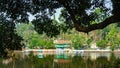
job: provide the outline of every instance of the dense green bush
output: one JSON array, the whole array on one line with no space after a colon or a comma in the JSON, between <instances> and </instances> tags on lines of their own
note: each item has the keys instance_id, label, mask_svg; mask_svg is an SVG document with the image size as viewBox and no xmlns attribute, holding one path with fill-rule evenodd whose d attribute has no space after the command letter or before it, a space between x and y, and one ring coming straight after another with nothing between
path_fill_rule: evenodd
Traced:
<instances>
[{"instance_id":1,"label":"dense green bush","mask_svg":"<svg viewBox=\"0 0 120 68\"><path fill-rule=\"evenodd\" d=\"M107 41L105 40L101 40L97 42L97 46L103 49L107 47Z\"/></svg>"},{"instance_id":2,"label":"dense green bush","mask_svg":"<svg viewBox=\"0 0 120 68\"><path fill-rule=\"evenodd\" d=\"M79 35L81 34L78 34L74 35L74 36L72 40L72 46L76 49L80 49L85 46L83 45L86 44L86 40L85 36Z\"/></svg>"}]
</instances>

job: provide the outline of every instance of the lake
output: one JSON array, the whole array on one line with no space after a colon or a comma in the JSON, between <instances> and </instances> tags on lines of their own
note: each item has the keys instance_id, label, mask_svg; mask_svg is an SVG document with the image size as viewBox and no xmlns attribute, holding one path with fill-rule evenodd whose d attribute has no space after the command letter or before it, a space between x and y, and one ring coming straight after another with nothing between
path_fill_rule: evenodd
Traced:
<instances>
[{"instance_id":1,"label":"lake","mask_svg":"<svg viewBox=\"0 0 120 68\"><path fill-rule=\"evenodd\" d=\"M65 53L51 54L44 54L40 52L36 54L32 53L34 52L26 53L22 53L24 52L17 54L16 55L11 57L12 58L2 59L1 57L0 62L0 68L120 68L120 54L118 53L103 53L105 52L101 53L86 53L78 52L70 54L69 53Z\"/></svg>"}]
</instances>

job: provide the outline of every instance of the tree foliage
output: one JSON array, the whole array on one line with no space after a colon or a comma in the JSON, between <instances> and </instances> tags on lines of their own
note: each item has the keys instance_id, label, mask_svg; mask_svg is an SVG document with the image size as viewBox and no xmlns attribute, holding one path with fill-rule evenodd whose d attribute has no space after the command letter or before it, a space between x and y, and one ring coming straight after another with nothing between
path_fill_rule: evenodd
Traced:
<instances>
[{"instance_id":1,"label":"tree foliage","mask_svg":"<svg viewBox=\"0 0 120 68\"><path fill-rule=\"evenodd\" d=\"M112 23L118 23L119 25L120 19L120 0L0 0L0 22L5 25L0 25L0 27L1 35L0 35L2 39L7 39L7 42L6 40L1 42L1 43L5 42L5 44L9 44L8 43L8 41L12 41L10 43L14 42L11 40L16 39L20 39L15 41L19 42L19 43L16 43L16 45L19 45L22 39L16 35L14 30L15 28L15 24L17 23L21 23L21 22L25 23L29 21L29 14L32 14L35 18L32 22L34 25L36 31L41 34L44 33L47 35L53 37L51 36L57 35L60 33L60 29L63 28L64 32L68 30L66 29L72 28L74 27L77 31L82 32L86 32L86 33L91 31L94 30L98 29L102 29ZM61 14L60 17L62 21L63 19L63 23L65 23L64 28L61 24L61 27L57 21L56 23L51 19L51 15L52 16L56 13L56 9L60 9L58 8L62 8ZM109 7L107 6L106 5L106 4L110 6ZM102 13L103 13L103 15L99 15ZM13 39L11 39L7 38L9 37ZM1 44L1 46L5 45L3 44ZM4 36L2 35L6 35L6 37ZM1 47L2 48L4 49L4 47ZM2 17L3 16L5 17ZM101 20L98 20L99 19Z\"/></svg>"},{"instance_id":2,"label":"tree foliage","mask_svg":"<svg viewBox=\"0 0 120 68\"><path fill-rule=\"evenodd\" d=\"M117 35L117 28L114 24L113 26L112 24L111 29L107 35L106 34L106 39L108 42L109 44L110 42L111 50L113 50L117 47L118 47L120 43L120 39Z\"/></svg>"},{"instance_id":3,"label":"tree foliage","mask_svg":"<svg viewBox=\"0 0 120 68\"><path fill-rule=\"evenodd\" d=\"M18 36L16 33L14 29L15 29L15 24L11 21L6 20L6 17L5 19L4 15L0 17L0 57L4 57L5 56L6 57L9 50L21 50L24 45L23 45L21 41L23 40L22 37Z\"/></svg>"},{"instance_id":4,"label":"tree foliage","mask_svg":"<svg viewBox=\"0 0 120 68\"><path fill-rule=\"evenodd\" d=\"M111 24L111 25L107 27L101 31L98 32L101 33L102 37L101 35L101 39L103 40L97 41L97 45L102 48L104 48L108 46L110 46L111 50L115 50L114 49L119 47L120 42L119 31L119 27L118 29L117 24Z\"/></svg>"},{"instance_id":5,"label":"tree foliage","mask_svg":"<svg viewBox=\"0 0 120 68\"><path fill-rule=\"evenodd\" d=\"M35 35L34 33L30 41L29 46L26 47L33 48L54 48L53 40L51 39L45 38L45 35L43 38L42 35L40 35L36 33Z\"/></svg>"},{"instance_id":6,"label":"tree foliage","mask_svg":"<svg viewBox=\"0 0 120 68\"><path fill-rule=\"evenodd\" d=\"M34 27L32 23L26 24L20 23L22 24L17 24L16 27L17 34L23 38L23 41L22 41L25 45L25 47L30 48L54 48L53 42L52 38L47 37L45 34L38 34L34 29Z\"/></svg>"},{"instance_id":7,"label":"tree foliage","mask_svg":"<svg viewBox=\"0 0 120 68\"><path fill-rule=\"evenodd\" d=\"M72 36L74 36L72 39L72 46L76 49L82 49L86 43L86 39L84 35L76 34Z\"/></svg>"},{"instance_id":8,"label":"tree foliage","mask_svg":"<svg viewBox=\"0 0 120 68\"><path fill-rule=\"evenodd\" d=\"M97 46L103 49L107 47L107 41L105 40L101 40L97 42Z\"/></svg>"},{"instance_id":9,"label":"tree foliage","mask_svg":"<svg viewBox=\"0 0 120 68\"><path fill-rule=\"evenodd\" d=\"M59 34L59 30L58 30L56 25L53 25L51 18L51 17L56 11L54 10L61 8L65 9L64 10L61 15L64 19L65 22L68 26L69 28L69 25L74 25L77 31L86 32L88 32L97 29L101 29L112 23L115 23L120 21L120 3L119 5L120 1L118 0L85 0L1 0L0 3L0 10L1 14L2 12L6 14L6 17L10 18L17 22L28 22L29 13L33 15L34 15L35 19L32 21L35 26L36 31L38 31L40 33L46 32L48 35L50 34L54 35ZM101 19L103 20L97 23L92 24L91 21L93 21L97 20L100 16L94 12L104 12L104 15L103 15L105 19ZM98 8L101 9L96 11L95 11L97 7ZM108 6L105 5L107 4Z\"/></svg>"}]
</instances>

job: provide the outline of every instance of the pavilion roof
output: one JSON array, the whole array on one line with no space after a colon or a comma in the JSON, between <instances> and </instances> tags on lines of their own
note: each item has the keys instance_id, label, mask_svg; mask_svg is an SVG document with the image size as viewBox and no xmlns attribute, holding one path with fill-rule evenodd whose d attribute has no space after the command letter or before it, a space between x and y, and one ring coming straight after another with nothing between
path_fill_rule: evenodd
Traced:
<instances>
[{"instance_id":1,"label":"pavilion roof","mask_svg":"<svg viewBox=\"0 0 120 68\"><path fill-rule=\"evenodd\" d=\"M55 40L54 43L57 44L71 44L71 41L67 40Z\"/></svg>"}]
</instances>

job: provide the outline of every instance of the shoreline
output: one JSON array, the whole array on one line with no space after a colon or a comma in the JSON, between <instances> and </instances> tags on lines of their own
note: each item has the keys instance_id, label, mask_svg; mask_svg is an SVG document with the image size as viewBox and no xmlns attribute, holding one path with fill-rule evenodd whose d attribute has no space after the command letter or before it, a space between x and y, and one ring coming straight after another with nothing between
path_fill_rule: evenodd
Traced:
<instances>
[{"instance_id":1,"label":"shoreline","mask_svg":"<svg viewBox=\"0 0 120 68\"><path fill-rule=\"evenodd\" d=\"M120 50L113 50L115 51L109 50L77 50L73 49L75 50L69 49L62 49L64 50L60 49L62 50L54 49L28 49L24 50L20 50L22 51L18 50L14 50L14 52L50 52L48 53L53 52L61 51L64 52L72 52L70 53L74 52L78 52L91 53L120 53Z\"/></svg>"}]
</instances>

